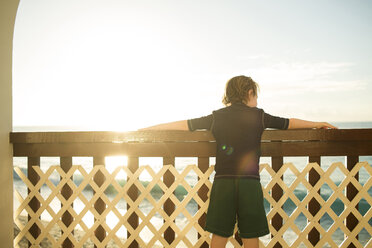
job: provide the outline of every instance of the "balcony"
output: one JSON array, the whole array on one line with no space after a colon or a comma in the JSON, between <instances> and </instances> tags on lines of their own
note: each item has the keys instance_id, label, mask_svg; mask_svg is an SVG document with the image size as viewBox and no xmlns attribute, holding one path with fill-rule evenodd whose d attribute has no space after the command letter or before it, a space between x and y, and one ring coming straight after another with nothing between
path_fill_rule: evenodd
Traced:
<instances>
[{"instance_id":1,"label":"balcony","mask_svg":"<svg viewBox=\"0 0 372 248\"><path fill-rule=\"evenodd\" d=\"M14 168L15 188L14 221L16 230L14 240L14 247L131 247L208 247L212 236L203 230L211 185L213 181L216 145L213 135L206 131L146 131L138 132L12 132L9 140L13 144L14 158L25 158L26 165ZM260 238L261 247L371 247L372 221L371 159L372 153L372 129L349 129L327 130L304 129L300 130L265 130L262 137L260 171L267 217L271 234ZM112 156L126 156L126 163L109 169L105 158ZM142 158L159 158L162 165L155 168L140 162ZM93 158L90 168L74 162L76 157ZM228 247L241 247L241 241L237 233L229 239ZM56 163L41 169L41 160L46 157L57 158ZM181 165L176 165L179 157L189 159Z\"/></svg>"}]
</instances>

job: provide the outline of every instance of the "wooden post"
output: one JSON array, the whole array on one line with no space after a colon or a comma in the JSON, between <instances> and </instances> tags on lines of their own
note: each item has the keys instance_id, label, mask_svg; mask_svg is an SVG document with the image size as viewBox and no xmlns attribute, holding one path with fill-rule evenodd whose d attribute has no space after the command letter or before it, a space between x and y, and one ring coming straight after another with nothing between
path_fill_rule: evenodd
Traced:
<instances>
[{"instance_id":1,"label":"wooden post","mask_svg":"<svg viewBox=\"0 0 372 248\"><path fill-rule=\"evenodd\" d=\"M139 166L139 158L137 157L128 157L128 168L133 174L138 170ZM138 215L134 212L128 218L128 222L134 230L138 227L139 223L139 219ZM138 198L138 190L136 186L132 185L128 190L128 195L131 200L134 201ZM138 242L134 239L131 244L130 243L129 248L138 248L139 246ZM127 238L129 238L131 234L128 230L127 233ZM131 204L127 204L127 212L131 206L129 205ZM130 178L128 176L127 178L127 182L128 182Z\"/></svg>"},{"instance_id":2,"label":"wooden post","mask_svg":"<svg viewBox=\"0 0 372 248\"><path fill-rule=\"evenodd\" d=\"M168 188L174 183L175 179L174 175L169 171L165 171L163 178L164 183ZM164 209L165 213L169 216L175 211L175 204L170 200L172 199L167 199L164 204ZM166 241L170 244L174 241L175 237L175 233L173 229L169 227L165 230L164 235L164 237ZM175 166L175 158L173 157L163 157L163 165L167 165L171 164L171 165Z\"/></svg>"},{"instance_id":3,"label":"wooden post","mask_svg":"<svg viewBox=\"0 0 372 248\"><path fill-rule=\"evenodd\" d=\"M320 238L320 234L318 230L314 227L310 231L308 235L308 238L311 244L315 247L318 242L319 242ZM309 202L308 206L310 214L311 213L313 217L317 214L320 209L320 205L318 201L314 198L312 198ZM320 175L318 173L315 169L311 169L309 172L309 181L310 185L314 186L319 180L320 179ZM318 163L320 166L320 160L321 160L320 156L310 156L309 159L309 163ZM319 188L318 193L320 196L320 190ZM317 222L320 223L320 220Z\"/></svg>"},{"instance_id":4,"label":"wooden post","mask_svg":"<svg viewBox=\"0 0 372 248\"><path fill-rule=\"evenodd\" d=\"M36 185L40 179L39 175L36 172L32 167L33 166L40 166L40 157L28 157L28 165L27 172L28 178L33 185ZM29 231L32 236L36 239L41 233L41 231L39 227L35 223L30 227ZM29 203L30 208L35 212L40 208L40 202L35 198L37 197L33 197L31 201ZM34 245L29 240L28 245L30 246ZM30 194L32 190L28 189L28 194ZM32 216L28 215L28 220L30 220ZM40 215L39 218L40 220Z\"/></svg>"},{"instance_id":5,"label":"wooden post","mask_svg":"<svg viewBox=\"0 0 372 248\"><path fill-rule=\"evenodd\" d=\"M355 228L358 223L358 219L355 217L353 213L350 213L346 218L346 227L351 231ZM358 191L352 183L349 183L346 188L346 195L348 200L353 200L356 195L357 195ZM359 161L359 156L347 156L347 168L350 172L354 167ZM352 243L348 244L348 248L355 248L356 246ZM358 182L359 180L359 173L360 172L356 173L355 178ZM355 206L355 209L359 210L359 205L358 202ZM358 235L355 236L356 240L358 240ZM352 207L354 206L349 206ZM346 239L346 234L345 237Z\"/></svg>"},{"instance_id":6,"label":"wooden post","mask_svg":"<svg viewBox=\"0 0 372 248\"><path fill-rule=\"evenodd\" d=\"M282 196L283 194L283 189L277 184L275 184L272 189L272 196L274 200L278 202ZM277 212L272 219L272 225L275 229L277 232L282 227L283 223L283 219ZM281 167L282 167L283 163L283 157L281 156L279 157L272 157L272 167L275 172L278 172ZM272 247L277 248L282 248L282 245L278 242ZM283 176L281 178L283 181ZM274 237L273 235L270 236Z\"/></svg>"},{"instance_id":7,"label":"wooden post","mask_svg":"<svg viewBox=\"0 0 372 248\"><path fill-rule=\"evenodd\" d=\"M66 173L71 169L72 165L72 157L60 157L60 163L62 170ZM71 226L70 225L73 221L73 216L67 211L65 212L64 212L62 216L62 220L63 224L67 227ZM61 195L67 200L72 196L73 192L71 188L66 184L62 187L61 191ZM70 248L74 247L74 246L70 239L68 238L63 241L62 247L65 248ZM72 202L70 208L73 209L73 204ZM72 235L74 235L74 230L72 230ZM70 180L73 181L73 177L71 177ZM61 203L61 207L63 207L63 203ZM63 235L63 230L62 233Z\"/></svg>"},{"instance_id":8,"label":"wooden post","mask_svg":"<svg viewBox=\"0 0 372 248\"><path fill-rule=\"evenodd\" d=\"M209 167L209 157L198 157L198 168L202 171L200 172L206 173ZM208 199L208 191L209 191L208 187L204 184L203 185L198 191L198 195L205 203ZM199 225L204 228L206 221L206 213L203 213L199 219L198 222ZM203 242L203 244L199 247L204 248L208 248L209 246L207 242ZM199 232L198 234L198 239L202 238L201 237L201 235ZM199 210L201 206L198 205L198 210ZM199 176L198 179L199 180L200 180Z\"/></svg>"},{"instance_id":9,"label":"wooden post","mask_svg":"<svg viewBox=\"0 0 372 248\"><path fill-rule=\"evenodd\" d=\"M106 232L104 228L100 225L99 225L94 232L97 239L101 242L103 241L106 235ZM100 198L98 198L94 205L95 210L100 214L105 210L106 206L105 202ZM94 181L97 185L99 187L104 183L105 179L104 174L100 171L98 171L94 176ZM105 165L105 157L93 157L93 166L100 165ZM95 217L94 219L95 223L97 220ZM95 244L94 247L100 247ZM95 193L93 190L93 194Z\"/></svg>"}]
</instances>

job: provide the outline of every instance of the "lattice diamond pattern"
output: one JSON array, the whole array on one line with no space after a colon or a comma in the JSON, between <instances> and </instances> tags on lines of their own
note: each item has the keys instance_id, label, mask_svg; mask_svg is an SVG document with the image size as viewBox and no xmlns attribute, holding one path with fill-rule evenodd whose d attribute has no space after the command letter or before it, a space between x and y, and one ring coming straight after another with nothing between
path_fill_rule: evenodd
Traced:
<instances>
[{"instance_id":1,"label":"lattice diamond pattern","mask_svg":"<svg viewBox=\"0 0 372 248\"><path fill-rule=\"evenodd\" d=\"M272 207L267 216L269 220L278 212L283 219L283 226L277 231L269 225L271 233L274 237L270 241L268 245L269 246L279 242L286 247L288 246L283 239L286 230L290 229L299 236L292 244L293 247L298 247L302 242L308 247L312 247L311 243L307 240L307 236L314 227L318 230L322 238L316 246L322 247L327 243L338 248L338 246L332 239L332 234L339 228L347 237L340 247L346 247L351 243L355 244L357 247L361 245L359 241L354 238L364 227L370 235L372 233L372 229L368 222L372 216L371 207L363 217L355 207L363 197L370 205L371 197L368 192L372 184L371 178L372 172L371 166L366 162L357 163L351 171L348 171L344 164L337 162L331 165L325 172L317 163L309 163L301 172L291 163L285 163L276 174L268 164L262 164L259 171L266 170L271 175L272 179L264 189L264 196L270 203ZM320 180L312 187L306 179L306 176L313 167L320 175ZM318 192L318 191L323 184L327 184L333 190L333 194L325 202ZM319 203L322 206L316 215L312 216L307 207L311 198L315 198ZM284 172L289 169L297 177L289 187L280 179ZM346 217L352 212L359 222L351 233L345 223ZM296 204L297 208L292 212L291 217L287 215L282 208L283 204L289 198ZM307 188L307 194L301 202L293 193L300 182ZM334 222L327 231L320 226L319 221L324 214L328 214L334 221ZM277 203L269 193L276 183L283 189L283 194ZM345 209L338 217L331 207L336 199L340 199L345 204ZM346 186L351 182L359 192L352 200L348 200L344 192L346 192ZM368 172L369 176L367 180L363 186L356 180L355 176L362 167ZM307 226L301 231L294 222L300 213L304 214L308 220ZM331 180L330 176L336 169L342 172L345 177L338 186Z\"/></svg>"},{"instance_id":2,"label":"lattice diamond pattern","mask_svg":"<svg viewBox=\"0 0 372 248\"><path fill-rule=\"evenodd\" d=\"M205 241L210 242L210 236L197 222L207 210L209 199L205 202L198 196L198 190L205 185L209 189L213 186L209 178L215 168L211 165L205 174L195 165L189 165L179 172L173 165L164 165L157 173L149 166L141 166L133 173L126 167L118 167L110 174L104 166L94 166L89 173L81 166L73 165L69 171L64 172L59 165L49 167L44 173L37 165L33 167L40 178L35 187L18 167L14 169L24 183L31 191L24 199L17 190L14 197L20 202L19 208L15 211L14 221L20 231L14 239L14 244L16 248L22 239L26 238L33 246L37 246L45 239L49 240L54 247L61 247L64 240L69 239L75 247L81 247L90 240L100 248L112 242L120 246L127 246L135 240L142 247L153 247L158 240L165 247L176 247L181 244L190 247L198 247ZM332 246L338 246L331 237L338 229L345 234L345 238L340 247L345 247L351 243L360 248L360 243L355 237L362 230L372 233L372 228L368 222L372 216L372 208L368 209L363 216L355 207L363 198L372 207L372 199L368 192L372 184L371 176L372 172L371 166L366 162L358 162L352 170L348 171L342 163L338 162L332 164L327 170L323 170L317 163L309 163L301 172L291 163L285 163L277 173L267 164L260 164L260 171L270 175L272 179L263 189L264 196L272 207L267 215L269 222L278 213L283 219L283 225L278 231L269 224L270 230L273 237L265 246L270 247L278 242L284 247L312 246L306 235L315 227L322 237L316 246L322 247L328 243ZM351 213L360 221L353 230L349 231L345 224L346 217ZM320 180L312 187L307 180L307 175L312 168L320 174ZM313 198L317 200L322 208L313 217L308 208L309 201ZM351 182L359 192L350 202L345 195L346 187ZM273 198L270 192L276 183L283 189L283 194L277 203ZM318 192L325 183L334 192L325 201ZM338 216L330 207L339 198L346 207ZM169 227L175 231L175 238L170 246L163 236L165 230ZM359 183L355 176L362 167L369 175L363 186ZM163 208L164 204L169 198L177 207L169 217ZM161 179L168 170L176 179L168 188ZM329 217L335 222L326 230L319 224L320 220L324 215ZM337 187L330 177L334 171L342 172L344 178ZM299 186L306 188L307 193L301 202L293 192ZM107 234L101 243L93 232L101 225ZM128 196L128 189L135 184L140 194L134 201ZM288 216L282 207L286 201L294 203L297 207ZM148 201L153 206L148 214L143 213L138 206L144 201ZM63 185L68 185L72 190L73 194L67 200L62 196L61 192ZM82 218L89 212L96 218L93 225L89 228ZM187 192L184 198L179 201L174 192L178 186L182 186ZM107 205L100 215L93 206L99 198ZM130 207L122 215L116 207L122 198ZM186 208L191 201L195 201L200 208L193 216ZM62 222L61 217L67 211L73 217L73 221L68 227ZM133 214L137 215L140 221L135 230L128 222L128 218ZM301 231L294 221L300 216L308 220L307 225ZM190 172L200 178L195 185L191 186L185 179ZM151 221L158 213L165 222L157 229ZM35 239L28 231L35 223L41 231L40 235ZM159 199L154 199L150 192L154 187L158 187L164 192ZM77 213L71 206L77 198L84 204L84 208ZM289 186L281 178L285 172L295 175L294 179ZM94 181L94 177L99 171L106 178L101 187ZM153 178L145 187L139 179L143 173L147 173ZM56 225L63 231L57 239L50 234L51 228ZM39 191L44 184L53 191L44 199ZM128 176L128 180L122 187L117 180L117 176L120 172ZM176 224L175 219L182 214L186 219L186 225L181 228ZM40 207L35 213L29 205L34 197L40 202ZM71 179L74 173L82 174L83 181L76 185ZM54 172L58 173L61 178L58 184L53 184L49 177ZM40 219L41 213L46 213L53 219L48 223L44 225ZM72 232L78 227L83 229L84 234L78 241ZM31 218L23 225L19 218L22 212L26 211ZM86 187L91 187L95 193L88 199L82 192ZM59 210L53 209L50 205L55 198L63 204ZM114 216L116 225L110 228L107 224L105 219L109 216ZM131 234L128 238L124 240L116 235L124 229ZM200 239L191 240L186 236L189 232L202 234ZM151 235L146 243L139 234L146 229ZM289 244L283 239L289 230L293 233L293 239ZM110 198L106 195L105 191L109 186L113 187L114 195ZM228 240L236 247L241 247L233 237ZM265 247L262 242L260 246ZM367 245L371 245L371 240Z\"/></svg>"}]
</instances>

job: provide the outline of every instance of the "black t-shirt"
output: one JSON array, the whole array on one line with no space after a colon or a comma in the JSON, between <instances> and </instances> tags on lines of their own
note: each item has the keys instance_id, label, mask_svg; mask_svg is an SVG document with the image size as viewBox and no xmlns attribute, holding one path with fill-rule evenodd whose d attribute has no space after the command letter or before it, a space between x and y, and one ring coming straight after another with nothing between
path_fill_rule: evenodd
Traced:
<instances>
[{"instance_id":1,"label":"black t-shirt","mask_svg":"<svg viewBox=\"0 0 372 248\"><path fill-rule=\"evenodd\" d=\"M209 115L197 118L187 120L189 130L192 131L199 129L211 130L217 142L216 161L215 169L216 173L215 178L226 177L248 177L260 179L259 170L259 160L261 153L261 136L265 128L288 129L289 119L271 115L264 112L264 110L256 107L250 107L242 103L237 103L214 111Z\"/></svg>"}]
</instances>

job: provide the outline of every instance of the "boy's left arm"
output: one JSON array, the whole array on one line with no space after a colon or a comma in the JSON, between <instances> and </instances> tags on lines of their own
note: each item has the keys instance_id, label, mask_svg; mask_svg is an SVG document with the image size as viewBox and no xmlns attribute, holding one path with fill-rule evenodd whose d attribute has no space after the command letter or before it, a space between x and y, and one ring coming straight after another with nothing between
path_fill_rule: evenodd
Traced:
<instances>
[{"instance_id":1,"label":"boy's left arm","mask_svg":"<svg viewBox=\"0 0 372 248\"><path fill-rule=\"evenodd\" d=\"M170 122L148 127L139 129L136 131L153 130L182 130L189 131L187 120L182 120L180 121Z\"/></svg>"}]
</instances>

